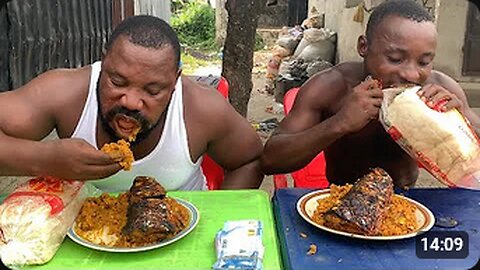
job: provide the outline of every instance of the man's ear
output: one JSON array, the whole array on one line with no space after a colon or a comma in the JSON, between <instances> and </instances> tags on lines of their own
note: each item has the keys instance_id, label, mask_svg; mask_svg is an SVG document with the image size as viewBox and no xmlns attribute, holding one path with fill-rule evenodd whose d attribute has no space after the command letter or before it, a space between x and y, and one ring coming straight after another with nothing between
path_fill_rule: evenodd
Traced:
<instances>
[{"instance_id":1,"label":"man's ear","mask_svg":"<svg viewBox=\"0 0 480 270\"><path fill-rule=\"evenodd\" d=\"M368 51L368 46L367 37L364 35L362 35L358 37L357 46L357 51L358 53L362 58L366 56Z\"/></svg>"},{"instance_id":2,"label":"man's ear","mask_svg":"<svg viewBox=\"0 0 480 270\"><path fill-rule=\"evenodd\" d=\"M101 61L105 61L104 60L107 54L107 52L105 48L102 48L101 59Z\"/></svg>"}]
</instances>

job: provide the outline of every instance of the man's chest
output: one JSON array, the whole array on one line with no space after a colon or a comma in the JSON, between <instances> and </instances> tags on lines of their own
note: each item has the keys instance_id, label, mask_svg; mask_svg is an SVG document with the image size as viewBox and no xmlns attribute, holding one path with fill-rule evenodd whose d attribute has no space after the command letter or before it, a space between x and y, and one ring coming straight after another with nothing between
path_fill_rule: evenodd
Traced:
<instances>
[{"instance_id":1,"label":"man's chest","mask_svg":"<svg viewBox=\"0 0 480 270\"><path fill-rule=\"evenodd\" d=\"M403 151L385 130L380 122L373 120L358 132L346 135L331 145L327 151L328 152L335 152L335 156L341 155L343 159L350 157L354 157L356 159L361 158L381 160L395 157L401 155Z\"/></svg>"}]
</instances>

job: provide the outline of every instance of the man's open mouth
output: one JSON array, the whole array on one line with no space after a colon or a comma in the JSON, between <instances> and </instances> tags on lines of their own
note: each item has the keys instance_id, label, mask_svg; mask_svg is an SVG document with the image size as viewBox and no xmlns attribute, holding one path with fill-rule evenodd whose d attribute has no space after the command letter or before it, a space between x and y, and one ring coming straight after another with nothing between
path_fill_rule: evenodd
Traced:
<instances>
[{"instance_id":1,"label":"man's open mouth","mask_svg":"<svg viewBox=\"0 0 480 270\"><path fill-rule=\"evenodd\" d=\"M127 139L130 141L134 141L136 136L140 130L141 129L141 125L136 119L120 114L121 115L116 115L113 120L113 127L116 131L120 137Z\"/></svg>"}]
</instances>

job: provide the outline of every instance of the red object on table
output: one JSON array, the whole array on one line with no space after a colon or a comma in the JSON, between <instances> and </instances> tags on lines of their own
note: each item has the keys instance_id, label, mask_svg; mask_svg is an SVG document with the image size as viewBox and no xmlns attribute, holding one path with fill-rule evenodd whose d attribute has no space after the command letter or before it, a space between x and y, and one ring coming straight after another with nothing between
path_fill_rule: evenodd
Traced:
<instances>
[{"instance_id":1,"label":"red object on table","mask_svg":"<svg viewBox=\"0 0 480 270\"><path fill-rule=\"evenodd\" d=\"M294 187L311 188L325 188L329 186L328 180L326 176L326 164L324 155L323 150L308 164L303 168L291 173L294 183ZM300 88L292 88L285 93L284 100L284 112L286 116L291 109ZM274 182L275 189L288 187L287 180L286 176L282 174L278 174L273 176Z\"/></svg>"}]
</instances>

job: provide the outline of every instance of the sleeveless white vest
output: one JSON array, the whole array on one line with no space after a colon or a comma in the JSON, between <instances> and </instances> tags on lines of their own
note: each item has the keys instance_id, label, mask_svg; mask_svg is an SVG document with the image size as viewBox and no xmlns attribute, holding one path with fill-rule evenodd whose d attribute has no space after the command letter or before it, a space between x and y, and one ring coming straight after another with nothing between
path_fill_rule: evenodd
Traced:
<instances>
[{"instance_id":1,"label":"sleeveless white vest","mask_svg":"<svg viewBox=\"0 0 480 270\"><path fill-rule=\"evenodd\" d=\"M200 166L203 156L194 164L190 157L190 152L188 146L188 141L184 118L183 107L183 92L181 78L179 78L176 84L167 113L164 128L158 144L148 155L141 159L134 161L131 172L122 170L115 174L102 180L92 181L88 181L103 191L108 192L122 192L128 190L131 186L135 177L141 175L150 176L155 177L160 184L167 190L207 190L206 179ZM92 67L88 96L80 119L71 138L81 138L85 140L95 147L97 147L96 135L97 123L98 109L96 89L101 69L101 62L95 62Z\"/></svg>"}]
</instances>

